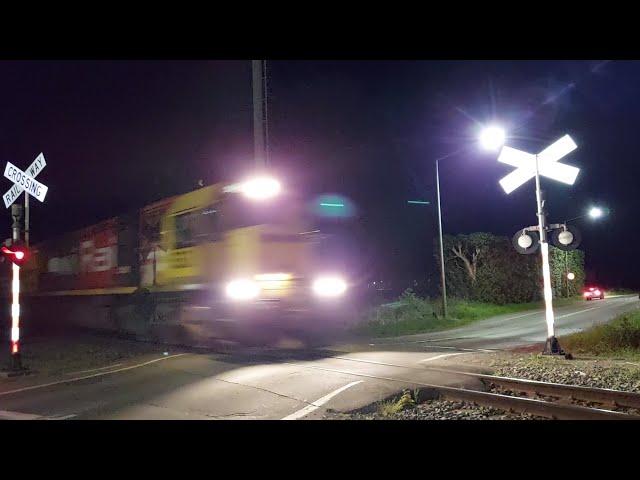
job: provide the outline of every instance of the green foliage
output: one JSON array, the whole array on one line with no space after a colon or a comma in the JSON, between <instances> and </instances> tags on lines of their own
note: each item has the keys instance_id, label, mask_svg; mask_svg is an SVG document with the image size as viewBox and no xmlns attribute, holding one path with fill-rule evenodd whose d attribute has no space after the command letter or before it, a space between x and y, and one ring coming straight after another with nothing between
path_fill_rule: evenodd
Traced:
<instances>
[{"instance_id":1,"label":"green foliage","mask_svg":"<svg viewBox=\"0 0 640 480\"><path fill-rule=\"evenodd\" d=\"M540 298L540 288L538 282L540 275L537 263L531 256L518 254L511 244L510 240L504 237L494 237L492 242L487 248L478 269L476 282L472 298L479 301L501 305L512 303L530 302Z\"/></svg>"},{"instance_id":2,"label":"green foliage","mask_svg":"<svg viewBox=\"0 0 640 480\"><path fill-rule=\"evenodd\" d=\"M513 303L533 302L542 298L541 268L539 255L522 255L517 253L513 247L509 238L482 232L465 235L444 235L443 242L448 295L455 297L482 302L503 305ZM584 285L584 253L577 250L568 253L566 257L570 270L576 275L576 279L569 282L569 291L566 292L565 253L554 247L550 247L550 264L552 275L552 286L555 296L573 296L579 293ZM436 259L439 263L439 249L436 248Z\"/></svg>"},{"instance_id":3,"label":"green foliage","mask_svg":"<svg viewBox=\"0 0 640 480\"><path fill-rule=\"evenodd\" d=\"M415 407L416 401L410 390L404 390L402 396L398 399L390 400L385 402L381 402L377 409L379 414L386 417L394 415L406 409Z\"/></svg>"},{"instance_id":4,"label":"green foliage","mask_svg":"<svg viewBox=\"0 0 640 480\"><path fill-rule=\"evenodd\" d=\"M629 354L636 355L640 354L640 309L617 316L611 323L595 326L585 331L562 337L561 342L563 348L573 352L601 355L619 354L624 355Z\"/></svg>"},{"instance_id":5,"label":"green foliage","mask_svg":"<svg viewBox=\"0 0 640 480\"><path fill-rule=\"evenodd\" d=\"M380 336L396 336L443 330L458 327L479 320L499 315L535 309L542 308L542 302L524 303L512 303L500 305L461 299L449 298L449 317L443 318L439 313L441 309L441 299L424 299L417 296L409 289L400 296L397 302L375 308L361 324L356 327L356 332L367 335ZM575 301L572 299L563 299L560 303Z\"/></svg>"},{"instance_id":6,"label":"green foliage","mask_svg":"<svg viewBox=\"0 0 640 480\"><path fill-rule=\"evenodd\" d=\"M616 287L606 290L606 294L609 296L618 295L627 295L634 294L634 295L638 294L638 291L623 287L619 288Z\"/></svg>"},{"instance_id":7,"label":"green foliage","mask_svg":"<svg viewBox=\"0 0 640 480\"><path fill-rule=\"evenodd\" d=\"M441 328L446 322L435 314L433 302L418 297L411 289L407 289L394 304L380 306L374 309L366 320L356 329L364 333L382 336L389 335L397 335L417 333Z\"/></svg>"},{"instance_id":8,"label":"green foliage","mask_svg":"<svg viewBox=\"0 0 640 480\"><path fill-rule=\"evenodd\" d=\"M584 262L584 251L576 250L566 252L550 245L550 265L552 288L555 297L567 297L579 295L583 290L585 281ZM572 272L575 276L575 280L568 280L567 276L567 272Z\"/></svg>"}]
</instances>

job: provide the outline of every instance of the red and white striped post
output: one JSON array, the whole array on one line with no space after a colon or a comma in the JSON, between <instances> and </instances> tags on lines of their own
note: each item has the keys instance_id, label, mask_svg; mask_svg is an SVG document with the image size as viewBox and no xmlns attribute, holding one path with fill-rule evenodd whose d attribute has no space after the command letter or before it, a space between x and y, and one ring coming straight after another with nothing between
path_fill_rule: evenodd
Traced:
<instances>
[{"instance_id":1,"label":"red and white striped post","mask_svg":"<svg viewBox=\"0 0 640 480\"><path fill-rule=\"evenodd\" d=\"M20 267L14 263L12 266L12 297L11 316L12 320L11 333L11 351L12 365L19 368L21 366L19 349L20 331L19 318L20 320L20 303L19 299L20 289Z\"/></svg>"},{"instance_id":2,"label":"red and white striped post","mask_svg":"<svg viewBox=\"0 0 640 480\"><path fill-rule=\"evenodd\" d=\"M12 295L11 318L12 322L11 327L11 369L15 371L18 370L23 370L20 353L20 327L19 323L20 315L20 304L19 300L20 286L20 266L12 261ZM12 204L12 216L14 221L12 227L12 239L14 244L20 243L20 221L22 217L22 207L18 204ZM20 261L24 261L25 253L23 250L17 249L13 252L14 259Z\"/></svg>"}]
</instances>

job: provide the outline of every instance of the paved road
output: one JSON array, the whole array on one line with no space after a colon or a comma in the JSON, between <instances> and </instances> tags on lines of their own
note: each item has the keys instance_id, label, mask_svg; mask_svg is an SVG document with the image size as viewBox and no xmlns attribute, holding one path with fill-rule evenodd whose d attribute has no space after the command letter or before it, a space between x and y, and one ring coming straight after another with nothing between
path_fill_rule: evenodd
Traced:
<instances>
[{"instance_id":1,"label":"paved road","mask_svg":"<svg viewBox=\"0 0 640 480\"><path fill-rule=\"evenodd\" d=\"M463 385L480 388L467 379L425 369L425 366L450 365L469 352L539 342L545 338L545 325L541 312L525 312L520 314L496 317L462 328L446 332L330 347L311 351L277 351L255 350L231 354L172 352L167 355L152 355L118 366L54 378L26 378L0 383L0 419L321 419L327 408L342 411L360 407L388 396L402 388L432 383L443 385ZM617 297L598 302L590 302L558 310L558 331L560 335L606 321L619 313L640 306L637 297Z\"/></svg>"},{"instance_id":2,"label":"paved road","mask_svg":"<svg viewBox=\"0 0 640 480\"><path fill-rule=\"evenodd\" d=\"M546 325L544 312L540 310L498 316L455 329L434 333L413 335L386 340L370 340L376 345L390 345L399 344L405 346L412 343L424 343L459 348L492 349L506 349L518 346L538 343L546 338ZM604 300L585 301L571 306L555 308L555 330L558 337L586 329L594 325L605 323L620 314L640 306L638 295L613 296Z\"/></svg>"}]
</instances>

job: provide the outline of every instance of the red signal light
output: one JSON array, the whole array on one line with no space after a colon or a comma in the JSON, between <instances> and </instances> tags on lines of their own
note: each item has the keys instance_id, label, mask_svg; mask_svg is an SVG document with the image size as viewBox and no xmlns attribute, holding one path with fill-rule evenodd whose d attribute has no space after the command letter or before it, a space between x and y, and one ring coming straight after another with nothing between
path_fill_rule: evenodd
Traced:
<instances>
[{"instance_id":1,"label":"red signal light","mask_svg":"<svg viewBox=\"0 0 640 480\"><path fill-rule=\"evenodd\" d=\"M23 265L27 259L28 255L28 252L26 248L21 246L13 246L10 248L6 246L2 246L0 250L2 254L6 257L13 263L19 266Z\"/></svg>"}]
</instances>

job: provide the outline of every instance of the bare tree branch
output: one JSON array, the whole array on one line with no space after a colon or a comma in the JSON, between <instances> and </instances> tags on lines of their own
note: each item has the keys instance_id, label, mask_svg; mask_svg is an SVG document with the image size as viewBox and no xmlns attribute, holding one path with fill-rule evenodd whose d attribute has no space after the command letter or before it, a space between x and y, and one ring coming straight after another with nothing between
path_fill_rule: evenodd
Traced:
<instances>
[{"instance_id":1,"label":"bare tree branch","mask_svg":"<svg viewBox=\"0 0 640 480\"><path fill-rule=\"evenodd\" d=\"M467 271L472 283L475 283L476 277L476 257L475 253L472 258L473 258L473 265L464 253L462 249L462 245L459 243L456 248L455 246L451 248L452 252L459 258L463 261L466 267Z\"/></svg>"}]
</instances>

